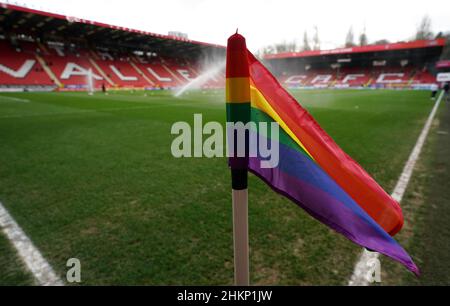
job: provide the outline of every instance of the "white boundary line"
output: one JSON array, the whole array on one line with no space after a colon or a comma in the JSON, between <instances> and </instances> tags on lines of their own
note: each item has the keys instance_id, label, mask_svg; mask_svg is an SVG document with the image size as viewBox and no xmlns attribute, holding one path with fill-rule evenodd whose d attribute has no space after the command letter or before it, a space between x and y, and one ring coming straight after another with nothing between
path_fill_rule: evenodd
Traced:
<instances>
[{"instance_id":1,"label":"white boundary line","mask_svg":"<svg viewBox=\"0 0 450 306\"><path fill-rule=\"evenodd\" d=\"M442 91L432 110L412 151L406 163L394 189L391 195L396 201L401 202L402 199L411 177L415 166L430 129L431 125L443 96L444 91ZM379 253L375 252L369 252L365 248L354 268L354 271L348 284L351 286L365 286L369 285L367 278L368 272L369 274L372 268L371 262L379 257Z\"/></svg>"},{"instance_id":2,"label":"white boundary line","mask_svg":"<svg viewBox=\"0 0 450 306\"><path fill-rule=\"evenodd\" d=\"M42 113L23 115L12 115L0 116L0 119L23 118L34 117L54 116L65 115L91 114L107 114L110 112L121 111L150 109L159 107L176 106L190 106L190 104L186 105L186 104L161 105L157 105L151 105L139 107L128 107L110 108L91 110L84 110L74 111L60 112L46 113Z\"/></svg>"},{"instance_id":3,"label":"white boundary line","mask_svg":"<svg viewBox=\"0 0 450 306\"><path fill-rule=\"evenodd\" d=\"M1 102L2 98L6 100L10 100L16 102L29 103L30 101L31 100L19 98L6 96L2 95L0 96L0 100Z\"/></svg>"},{"instance_id":4,"label":"white boundary line","mask_svg":"<svg viewBox=\"0 0 450 306\"><path fill-rule=\"evenodd\" d=\"M15 248L19 256L25 265L35 278L39 285L50 286L63 286L64 284L60 278L55 273L50 265L19 226L0 202L0 228Z\"/></svg>"}]
</instances>

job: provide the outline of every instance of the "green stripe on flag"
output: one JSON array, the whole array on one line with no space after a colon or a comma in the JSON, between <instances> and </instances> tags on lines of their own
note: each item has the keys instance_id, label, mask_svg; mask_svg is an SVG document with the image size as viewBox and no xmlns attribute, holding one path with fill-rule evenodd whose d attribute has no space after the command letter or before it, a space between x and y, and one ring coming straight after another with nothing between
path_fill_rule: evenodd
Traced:
<instances>
[{"instance_id":1,"label":"green stripe on flag","mask_svg":"<svg viewBox=\"0 0 450 306\"><path fill-rule=\"evenodd\" d=\"M256 132L261 134L266 137L270 139L271 132L270 127L271 122L276 122L264 112L256 108L251 107L251 120L256 123L257 130ZM303 154L313 161L310 156L306 153L304 149L299 146L280 126L279 131L279 142ZM267 131L259 129L259 124L257 124L261 122L267 122Z\"/></svg>"},{"instance_id":2,"label":"green stripe on flag","mask_svg":"<svg viewBox=\"0 0 450 306\"><path fill-rule=\"evenodd\" d=\"M251 110L250 102L246 103L226 103L227 121L228 122L241 122L246 123L250 121L251 112L250 108Z\"/></svg>"}]
</instances>

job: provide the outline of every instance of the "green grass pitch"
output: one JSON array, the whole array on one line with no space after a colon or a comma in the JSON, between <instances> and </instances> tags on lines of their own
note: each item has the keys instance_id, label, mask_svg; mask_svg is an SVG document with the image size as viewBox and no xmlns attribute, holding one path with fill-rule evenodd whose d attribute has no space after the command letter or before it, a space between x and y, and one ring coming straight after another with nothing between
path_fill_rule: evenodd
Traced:
<instances>
[{"instance_id":1,"label":"green grass pitch","mask_svg":"<svg viewBox=\"0 0 450 306\"><path fill-rule=\"evenodd\" d=\"M193 114L202 112L204 121L225 121L224 91L193 92L176 99L168 92L147 93L136 91L88 95L84 93L0 93L0 200L63 279L66 272L66 261L74 256L82 261L82 284L233 284L233 258L230 180L225 158L173 158L169 150L174 136L170 134L171 125L177 121L193 122ZM276 194L260 180L251 175L249 185L249 221L251 273L251 284L346 284L361 249L310 217L293 203ZM296 91L292 92L343 149L359 162L390 193L432 107L428 91L378 91L362 90L318 91ZM0 241L0 263L17 264L17 260L10 257L14 254L2 237ZM0 283L23 283L27 276L18 271L9 271L10 278L0 278ZM6 267L0 264L0 275Z\"/></svg>"}]
</instances>

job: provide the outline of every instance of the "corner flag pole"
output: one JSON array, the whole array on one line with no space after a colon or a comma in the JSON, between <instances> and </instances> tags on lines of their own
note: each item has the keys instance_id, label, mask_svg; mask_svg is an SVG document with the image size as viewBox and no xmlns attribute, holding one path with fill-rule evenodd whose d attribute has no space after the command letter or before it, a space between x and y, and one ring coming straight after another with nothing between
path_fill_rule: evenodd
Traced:
<instances>
[{"instance_id":1,"label":"corner flag pole","mask_svg":"<svg viewBox=\"0 0 450 306\"><path fill-rule=\"evenodd\" d=\"M232 172L232 182L234 186L232 188L233 220L234 250L235 285L248 286L249 284L249 253L248 230L248 192L246 178L247 180L247 172L236 173L233 169ZM245 179L245 186L243 184Z\"/></svg>"},{"instance_id":2,"label":"corner flag pole","mask_svg":"<svg viewBox=\"0 0 450 306\"><path fill-rule=\"evenodd\" d=\"M238 139L242 134L235 135L233 130L229 130L227 134L229 144L233 148L230 153L229 164L231 169L232 187L233 225L235 284L242 286L249 285L249 254L248 231L248 196L247 181L248 175L247 168L248 164L249 142L249 135L245 133L245 139ZM234 123L241 122L245 124L250 121L250 83L248 66L246 42L244 37L237 33L228 38L227 55L226 80L226 94L227 122ZM237 149L244 144L245 146L245 156L237 156Z\"/></svg>"}]
</instances>

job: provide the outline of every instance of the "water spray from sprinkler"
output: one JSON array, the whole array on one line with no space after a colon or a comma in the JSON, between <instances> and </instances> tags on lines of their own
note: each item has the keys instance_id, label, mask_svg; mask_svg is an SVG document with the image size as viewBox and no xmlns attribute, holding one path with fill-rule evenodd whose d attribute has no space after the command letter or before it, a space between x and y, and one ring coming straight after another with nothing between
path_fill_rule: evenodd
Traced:
<instances>
[{"instance_id":1,"label":"water spray from sprinkler","mask_svg":"<svg viewBox=\"0 0 450 306\"><path fill-rule=\"evenodd\" d=\"M217 62L206 69L199 75L195 78L190 81L182 87L175 92L174 96L177 97L192 89L199 89L210 81L215 79L217 82L217 77L225 67L226 62L224 60Z\"/></svg>"}]
</instances>

